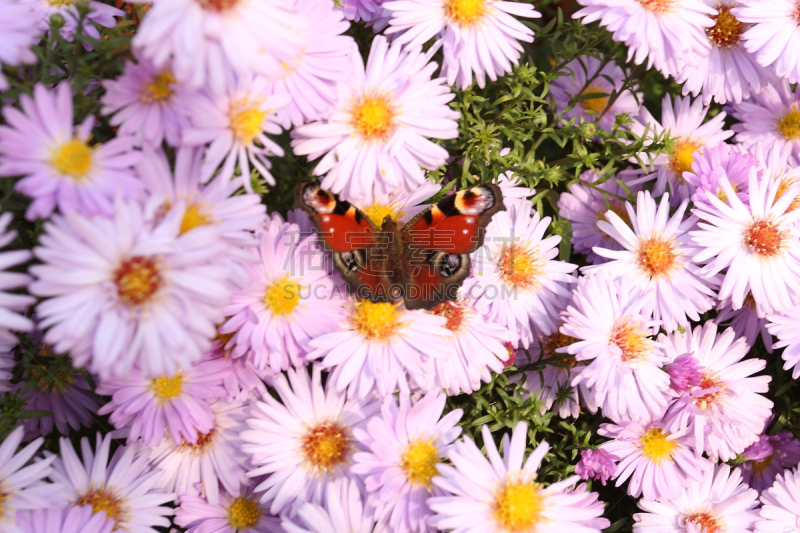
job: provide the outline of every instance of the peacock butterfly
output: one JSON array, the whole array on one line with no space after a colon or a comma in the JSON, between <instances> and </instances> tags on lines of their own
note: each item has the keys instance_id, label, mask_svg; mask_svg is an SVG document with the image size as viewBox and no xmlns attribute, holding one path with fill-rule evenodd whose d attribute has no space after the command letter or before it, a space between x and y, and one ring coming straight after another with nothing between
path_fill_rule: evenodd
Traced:
<instances>
[{"instance_id":1,"label":"peacock butterfly","mask_svg":"<svg viewBox=\"0 0 800 533\"><path fill-rule=\"evenodd\" d=\"M378 302L393 302L404 298L406 309L430 309L442 302L456 299L458 289L470 272L470 254L482 245L486 226L497 211L505 210L501 189L493 184L476 185L447 197L417 215L401 226L388 214L379 226L362 211L314 183L302 182L297 185L295 205L308 213L326 247L332 251L333 263L346 280L349 290L362 299Z\"/></svg>"}]
</instances>

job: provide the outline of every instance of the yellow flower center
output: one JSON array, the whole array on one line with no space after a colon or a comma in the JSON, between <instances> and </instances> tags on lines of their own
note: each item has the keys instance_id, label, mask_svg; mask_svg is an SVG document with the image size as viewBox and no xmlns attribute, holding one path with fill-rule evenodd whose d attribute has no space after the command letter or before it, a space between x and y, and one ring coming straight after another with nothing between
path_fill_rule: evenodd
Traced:
<instances>
[{"instance_id":1,"label":"yellow flower center","mask_svg":"<svg viewBox=\"0 0 800 533\"><path fill-rule=\"evenodd\" d=\"M608 211L612 211L618 216L629 226L631 226L630 218L627 210L621 202L612 200L613 201L609 201L609 206L607 210L597 210L597 221L603 220L601 221L609 222L605 216Z\"/></svg>"},{"instance_id":2,"label":"yellow flower center","mask_svg":"<svg viewBox=\"0 0 800 533\"><path fill-rule=\"evenodd\" d=\"M346 461L348 452L352 449L352 443L346 429L337 422L323 422L314 427L310 428L302 440L302 449L307 463L316 471L329 472Z\"/></svg>"},{"instance_id":3,"label":"yellow flower center","mask_svg":"<svg viewBox=\"0 0 800 533\"><path fill-rule=\"evenodd\" d=\"M369 339L386 339L391 337L395 334L397 329L403 325L400 319L402 312L398 310L398 304L383 302L358 301L355 305L354 310L350 318L353 328L365 337Z\"/></svg>"},{"instance_id":4,"label":"yellow flower center","mask_svg":"<svg viewBox=\"0 0 800 533\"><path fill-rule=\"evenodd\" d=\"M638 0L641 5L646 9L652 12L657 14L662 13L666 11L671 7L675 0Z\"/></svg>"},{"instance_id":5,"label":"yellow flower center","mask_svg":"<svg viewBox=\"0 0 800 533\"><path fill-rule=\"evenodd\" d=\"M658 277L669 273L675 266L677 255L673 247L673 241L660 236L656 236L648 240L641 242L638 251L638 264L650 277Z\"/></svg>"},{"instance_id":6,"label":"yellow flower center","mask_svg":"<svg viewBox=\"0 0 800 533\"><path fill-rule=\"evenodd\" d=\"M529 289L536 289L539 285L538 278L544 274L545 261L539 256L538 247L531 245L509 245L504 248L502 257L500 263L500 273L507 283L514 286Z\"/></svg>"},{"instance_id":7,"label":"yellow flower center","mask_svg":"<svg viewBox=\"0 0 800 533\"><path fill-rule=\"evenodd\" d=\"M658 465L665 459L673 460L669 457L675 448L675 442L667 440L669 433L664 433L661 428L652 428L644 435L640 439L642 446L642 453Z\"/></svg>"},{"instance_id":8,"label":"yellow flower center","mask_svg":"<svg viewBox=\"0 0 800 533\"><path fill-rule=\"evenodd\" d=\"M392 205L373 204L363 209L363 211L369 218L371 220L380 227L386 216L388 216L396 222L405 214L396 207L398 206Z\"/></svg>"},{"instance_id":9,"label":"yellow flower center","mask_svg":"<svg viewBox=\"0 0 800 533\"><path fill-rule=\"evenodd\" d=\"M445 317L447 320L445 327L453 331L457 331L460 327L465 319L466 311L464 306L458 303L447 301L435 306L431 311L431 313L439 316Z\"/></svg>"},{"instance_id":10,"label":"yellow flower center","mask_svg":"<svg viewBox=\"0 0 800 533\"><path fill-rule=\"evenodd\" d=\"M647 336L645 327L637 321L624 317L616 322L611 335L610 343L618 346L622 352L621 361L641 360L646 360L652 348L652 342Z\"/></svg>"},{"instance_id":11,"label":"yellow flower center","mask_svg":"<svg viewBox=\"0 0 800 533\"><path fill-rule=\"evenodd\" d=\"M229 524L237 530L241 530L251 528L257 524L261 516L261 510L254 500L242 497L234 499L228 510L227 516Z\"/></svg>"},{"instance_id":12,"label":"yellow flower center","mask_svg":"<svg viewBox=\"0 0 800 533\"><path fill-rule=\"evenodd\" d=\"M60 6L73 5L75 2L75 0L48 0L48 2L51 6L62 7Z\"/></svg>"},{"instance_id":13,"label":"yellow flower center","mask_svg":"<svg viewBox=\"0 0 800 533\"><path fill-rule=\"evenodd\" d=\"M555 350L566 347L574 343L578 342L578 339L565 335L558 330L554 333L545 337L542 343L543 347L544 358L549 359L555 357L560 359L549 363L562 368L571 368L575 366L576 360L571 357L566 357L567 354L560 353Z\"/></svg>"},{"instance_id":14,"label":"yellow flower center","mask_svg":"<svg viewBox=\"0 0 800 533\"><path fill-rule=\"evenodd\" d=\"M291 313L299 303L301 286L287 277L284 278L269 286L264 297L264 303L273 315L287 315Z\"/></svg>"},{"instance_id":15,"label":"yellow flower center","mask_svg":"<svg viewBox=\"0 0 800 533\"><path fill-rule=\"evenodd\" d=\"M445 0L445 9L446 15L452 23L467 26L475 25L483 19L487 12L486 0Z\"/></svg>"},{"instance_id":16,"label":"yellow flower center","mask_svg":"<svg viewBox=\"0 0 800 533\"><path fill-rule=\"evenodd\" d=\"M212 220L212 216L202 211L200 204L192 203L187 208L181 222L180 233L182 235L197 227L210 224Z\"/></svg>"},{"instance_id":17,"label":"yellow flower center","mask_svg":"<svg viewBox=\"0 0 800 533\"><path fill-rule=\"evenodd\" d=\"M60 174L71 177L77 181L81 181L90 170L92 163L92 150L86 143L74 137L73 139L63 144L57 148L51 160L51 164Z\"/></svg>"},{"instance_id":18,"label":"yellow flower center","mask_svg":"<svg viewBox=\"0 0 800 533\"><path fill-rule=\"evenodd\" d=\"M773 453L762 460L753 462L752 466L753 472L757 475L761 475L769 467L773 460Z\"/></svg>"},{"instance_id":19,"label":"yellow flower center","mask_svg":"<svg viewBox=\"0 0 800 533\"><path fill-rule=\"evenodd\" d=\"M104 511L107 518L112 518L115 522L115 530L122 530L122 526L128 514L124 500L120 498L116 491L108 488L102 488L79 497L75 503L76 506L80 506L91 505L93 514Z\"/></svg>"},{"instance_id":20,"label":"yellow flower center","mask_svg":"<svg viewBox=\"0 0 800 533\"><path fill-rule=\"evenodd\" d=\"M779 230L771 221L765 220L755 221L745 232L744 239L744 246L754 253L764 257L772 257L777 255L782 249L788 234L788 230Z\"/></svg>"},{"instance_id":21,"label":"yellow flower center","mask_svg":"<svg viewBox=\"0 0 800 533\"><path fill-rule=\"evenodd\" d=\"M800 111L793 107L788 113L778 120L777 125L777 129L785 139L792 141L800 139Z\"/></svg>"},{"instance_id":22,"label":"yellow flower center","mask_svg":"<svg viewBox=\"0 0 800 533\"><path fill-rule=\"evenodd\" d=\"M718 4L716 7L718 14L711 17L715 24L713 27L705 29L709 40L717 46L723 48L728 48L739 43L744 29L744 24L737 19L731 12L732 5Z\"/></svg>"},{"instance_id":23,"label":"yellow flower center","mask_svg":"<svg viewBox=\"0 0 800 533\"><path fill-rule=\"evenodd\" d=\"M174 398L182 392L182 385L183 381L182 374L179 373L172 377L164 376L157 378L152 378L149 389L154 392L155 396L160 400L166 400Z\"/></svg>"},{"instance_id":24,"label":"yellow flower center","mask_svg":"<svg viewBox=\"0 0 800 533\"><path fill-rule=\"evenodd\" d=\"M775 202L777 202L782 196L788 192L790 188L796 184L797 178L793 176L783 176L778 183L778 188L776 192ZM800 207L800 196L796 195L795 196L785 212L788 213Z\"/></svg>"},{"instance_id":25,"label":"yellow flower center","mask_svg":"<svg viewBox=\"0 0 800 533\"><path fill-rule=\"evenodd\" d=\"M171 86L177 81L169 71L165 71L154 78L153 82L146 86L146 91L142 94L140 98L142 102L150 103L155 102L162 102L170 98L175 93Z\"/></svg>"},{"instance_id":26,"label":"yellow flower center","mask_svg":"<svg viewBox=\"0 0 800 533\"><path fill-rule=\"evenodd\" d=\"M230 127L236 138L241 144L248 145L252 143L256 136L262 132L262 125L268 112L262 110L256 105L248 105L247 100L241 103L233 106L230 118Z\"/></svg>"},{"instance_id":27,"label":"yellow flower center","mask_svg":"<svg viewBox=\"0 0 800 533\"><path fill-rule=\"evenodd\" d=\"M580 103L585 110L593 111L596 116L600 116L605 111L609 98L607 97L595 97L583 100ZM605 93L608 92L597 83L592 83L581 93L582 95L600 93Z\"/></svg>"},{"instance_id":28,"label":"yellow flower center","mask_svg":"<svg viewBox=\"0 0 800 533\"><path fill-rule=\"evenodd\" d=\"M695 152L703 145L689 141L679 141L670 159L669 165L671 170L681 179L684 172L691 172Z\"/></svg>"},{"instance_id":29,"label":"yellow flower center","mask_svg":"<svg viewBox=\"0 0 800 533\"><path fill-rule=\"evenodd\" d=\"M437 473L436 465L439 463L439 456L438 451L430 438L421 440L421 438L409 443L406 447L401 459L401 466L411 484L417 486L423 486L429 489L431 488L431 480Z\"/></svg>"},{"instance_id":30,"label":"yellow flower center","mask_svg":"<svg viewBox=\"0 0 800 533\"><path fill-rule=\"evenodd\" d=\"M352 123L354 127L363 139L369 140L376 139L385 139L394 128L394 121L395 111L392 106L388 95L381 95L363 97L355 106L352 112Z\"/></svg>"},{"instance_id":31,"label":"yellow flower center","mask_svg":"<svg viewBox=\"0 0 800 533\"><path fill-rule=\"evenodd\" d=\"M527 533L533 530L534 526L542 520L542 514L544 507L544 497L541 493L539 486L533 482L520 482L507 480L497 493L493 505L493 514L499 525L507 531L513 533Z\"/></svg>"},{"instance_id":32,"label":"yellow flower center","mask_svg":"<svg viewBox=\"0 0 800 533\"><path fill-rule=\"evenodd\" d=\"M127 305L138 306L142 305L151 299L162 285L162 279L160 274L161 268L156 259L152 257L143 257L139 256L123 261L114 274L114 281L117 287L118 296L123 304Z\"/></svg>"},{"instance_id":33,"label":"yellow flower center","mask_svg":"<svg viewBox=\"0 0 800 533\"><path fill-rule=\"evenodd\" d=\"M700 526L703 533L719 533L722 529L718 519L713 513L707 512L693 514L687 517L686 521L687 523L691 522Z\"/></svg>"}]
</instances>

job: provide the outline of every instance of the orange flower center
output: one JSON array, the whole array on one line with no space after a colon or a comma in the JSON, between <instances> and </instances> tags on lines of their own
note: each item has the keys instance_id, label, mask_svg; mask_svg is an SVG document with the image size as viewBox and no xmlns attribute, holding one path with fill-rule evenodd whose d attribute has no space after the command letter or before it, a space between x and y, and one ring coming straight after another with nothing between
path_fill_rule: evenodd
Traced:
<instances>
[{"instance_id":1,"label":"orange flower center","mask_svg":"<svg viewBox=\"0 0 800 533\"><path fill-rule=\"evenodd\" d=\"M221 13L227 11L231 9L237 5L239 0L198 0L198 2L202 8L212 11L216 11Z\"/></svg>"},{"instance_id":2,"label":"orange flower center","mask_svg":"<svg viewBox=\"0 0 800 533\"><path fill-rule=\"evenodd\" d=\"M779 230L770 220L761 220L755 222L746 230L744 238L744 244L751 252L764 257L773 257L780 253L787 238L788 231L784 230Z\"/></svg>"},{"instance_id":3,"label":"orange flower center","mask_svg":"<svg viewBox=\"0 0 800 533\"><path fill-rule=\"evenodd\" d=\"M665 239L664 237L658 236L645 241L641 242L638 253L638 264L650 277L658 277L668 274L675 266L677 255L674 250L672 239Z\"/></svg>"},{"instance_id":4,"label":"orange flower center","mask_svg":"<svg viewBox=\"0 0 800 533\"><path fill-rule=\"evenodd\" d=\"M646 9L652 12L657 14L662 13L668 10L673 4L675 0L638 0L641 5Z\"/></svg>"},{"instance_id":5,"label":"orange flower center","mask_svg":"<svg viewBox=\"0 0 800 533\"><path fill-rule=\"evenodd\" d=\"M709 40L717 46L723 48L730 48L731 46L738 45L745 28L743 23L738 20L731 12L732 5L718 4L716 7L718 14L711 17L715 24L713 27L705 29Z\"/></svg>"},{"instance_id":6,"label":"orange flower center","mask_svg":"<svg viewBox=\"0 0 800 533\"><path fill-rule=\"evenodd\" d=\"M319 472L329 472L346 461L348 452L352 449L353 445L345 427L336 422L323 422L308 430L302 441L302 449L307 463L315 470Z\"/></svg>"},{"instance_id":7,"label":"orange flower center","mask_svg":"<svg viewBox=\"0 0 800 533\"><path fill-rule=\"evenodd\" d=\"M446 301L434 307L431 311L431 313L439 316L445 317L447 320L445 327L453 331L457 331L461 326L465 318L466 312L464 306L458 303L450 301Z\"/></svg>"},{"instance_id":8,"label":"orange flower center","mask_svg":"<svg viewBox=\"0 0 800 533\"><path fill-rule=\"evenodd\" d=\"M544 272L544 262L538 253L538 247L534 246L510 245L504 248L502 258L500 262L500 272L502 276L508 284L526 289L536 289L539 285L538 279Z\"/></svg>"},{"instance_id":9,"label":"orange flower center","mask_svg":"<svg viewBox=\"0 0 800 533\"><path fill-rule=\"evenodd\" d=\"M694 398L694 402L700 409L705 410L711 405L717 402L717 401L723 393L725 389L721 388L714 392L710 392L701 396ZM721 385L717 380L707 375L703 377L703 378L699 386L700 390L715 388Z\"/></svg>"},{"instance_id":10,"label":"orange flower center","mask_svg":"<svg viewBox=\"0 0 800 533\"><path fill-rule=\"evenodd\" d=\"M686 518L686 523L690 522L699 525L704 533L719 533L722 529L717 518L713 513L707 512L693 514Z\"/></svg>"},{"instance_id":11,"label":"orange flower center","mask_svg":"<svg viewBox=\"0 0 800 533\"><path fill-rule=\"evenodd\" d=\"M652 348L652 342L648 337L645 327L637 321L624 317L616 322L611 336L610 343L619 347L622 352L621 360L625 362L633 360L646 360Z\"/></svg>"},{"instance_id":12,"label":"orange flower center","mask_svg":"<svg viewBox=\"0 0 800 533\"><path fill-rule=\"evenodd\" d=\"M162 285L161 267L155 257L145 257L139 256L123 261L114 274L114 280L120 301L127 306L141 306L150 300Z\"/></svg>"}]
</instances>

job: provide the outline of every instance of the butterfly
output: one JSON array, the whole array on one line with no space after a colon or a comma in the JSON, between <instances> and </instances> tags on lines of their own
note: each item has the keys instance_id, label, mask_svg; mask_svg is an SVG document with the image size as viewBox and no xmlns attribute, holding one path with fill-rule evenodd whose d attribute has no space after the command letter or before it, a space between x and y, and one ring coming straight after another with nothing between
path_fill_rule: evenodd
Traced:
<instances>
[{"instance_id":1,"label":"butterfly","mask_svg":"<svg viewBox=\"0 0 800 533\"><path fill-rule=\"evenodd\" d=\"M322 241L332 253L333 263L345 279L350 291L360 299L375 302L396 302L403 298L407 309L430 309L445 301L457 299L457 291L471 271L470 254L483 244L485 228L494 214L505 209L501 189L495 184L475 185L445 198L401 225L388 214L382 221L374 221L352 204L311 182L301 182L296 187L295 205L308 213Z\"/></svg>"}]
</instances>

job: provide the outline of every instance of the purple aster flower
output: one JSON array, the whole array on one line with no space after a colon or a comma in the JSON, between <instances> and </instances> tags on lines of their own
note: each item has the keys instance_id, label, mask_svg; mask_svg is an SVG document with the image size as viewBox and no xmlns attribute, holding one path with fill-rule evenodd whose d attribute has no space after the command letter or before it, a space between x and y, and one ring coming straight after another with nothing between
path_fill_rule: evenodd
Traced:
<instances>
[{"instance_id":1,"label":"purple aster flower","mask_svg":"<svg viewBox=\"0 0 800 533\"><path fill-rule=\"evenodd\" d=\"M773 435L762 434L757 442L746 448L742 455L748 461L741 465L744 481L761 493L774 484L776 477L786 469L796 467L800 461L800 440L796 439L791 432L784 432Z\"/></svg>"},{"instance_id":2,"label":"purple aster flower","mask_svg":"<svg viewBox=\"0 0 800 533\"><path fill-rule=\"evenodd\" d=\"M704 375L702 367L692 353L686 353L679 356L669 364L667 365L666 370L670 377L670 383L671 389L679 393L683 393L701 385Z\"/></svg>"},{"instance_id":3,"label":"purple aster flower","mask_svg":"<svg viewBox=\"0 0 800 533\"><path fill-rule=\"evenodd\" d=\"M40 31L39 26L40 18L35 9L35 0L1 0L0 5L0 33L3 37L0 47L0 62L12 66L23 64L33 64L37 61L37 57L31 48L40 39ZM0 70L0 91L4 91L10 87L4 74Z\"/></svg>"},{"instance_id":4,"label":"purple aster flower","mask_svg":"<svg viewBox=\"0 0 800 533\"><path fill-rule=\"evenodd\" d=\"M732 13L738 20L752 25L743 35L745 50L754 54L759 64L766 67L771 65L779 77L785 78L791 83L800 82L800 58L793 51L800 37L800 29L798 29L798 5L796 0L745 0L733 9Z\"/></svg>"},{"instance_id":5,"label":"purple aster flower","mask_svg":"<svg viewBox=\"0 0 800 533\"><path fill-rule=\"evenodd\" d=\"M761 494L762 506L760 512L760 518L755 523L755 533L796 533L800 528L800 492L798 488L800 484L800 467L793 470L787 470L777 475L774 485Z\"/></svg>"},{"instance_id":6,"label":"purple aster flower","mask_svg":"<svg viewBox=\"0 0 800 533\"><path fill-rule=\"evenodd\" d=\"M50 18L55 14L61 15L65 24L58 29L60 34L66 41L72 41L77 30L80 16L74 1L62 1L52 2L48 0L35 0L35 10L40 23L40 31L46 33L50 27ZM121 17L125 15L124 11L97 0L88 0L89 11L84 20L82 28L83 33L95 39L100 39L100 34L94 24L107 28L113 28L116 24L116 17Z\"/></svg>"},{"instance_id":7,"label":"purple aster flower","mask_svg":"<svg viewBox=\"0 0 800 533\"><path fill-rule=\"evenodd\" d=\"M758 94L754 94L751 99L731 106L730 110L733 117L739 121L730 128L736 133L735 140L748 150L753 151L759 143L765 154L775 146L781 152L785 146L791 146L792 154L796 159L800 154L800 87L794 92L786 81L783 80L775 84L767 86Z\"/></svg>"},{"instance_id":8,"label":"purple aster flower","mask_svg":"<svg viewBox=\"0 0 800 533\"><path fill-rule=\"evenodd\" d=\"M175 513L175 524L186 529L186 533L284 533L280 526L280 519L269 514L265 505L260 503L250 487L242 492L238 497L232 497L222 490L217 503L212 503L205 499L195 495L186 494L180 497L180 504Z\"/></svg>"},{"instance_id":9,"label":"purple aster flower","mask_svg":"<svg viewBox=\"0 0 800 533\"><path fill-rule=\"evenodd\" d=\"M721 300L717 308L719 314L715 320L720 325L732 328L738 336L743 336L749 345L754 345L759 334L768 353L773 353L773 338L769 330L770 322L763 312L759 313L752 294L748 292L740 309L734 310L730 298Z\"/></svg>"},{"instance_id":10,"label":"purple aster flower","mask_svg":"<svg viewBox=\"0 0 800 533\"><path fill-rule=\"evenodd\" d=\"M575 467L575 474L586 480L592 479L601 481L602 485L605 486L608 479L614 476L617 468L616 462L620 460L601 448L595 450L591 449L586 449L581 452L581 458Z\"/></svg>"},{"instance_id":11,"label":"purple aster flower","mask_svg":"<svg viewBox=\"0 0 800 533\"><path fill-rule=\"evenodd\" d=\"M690 198L694 204L708 204L706 191L727 203L727 195L721 183L726 180L728 184L742 202L747 201L747 194L750 172L757 168L757 159L740 148L723 142L713 147L706 147L702 152L695 155L690 170L683 173L683 180L696 189Z\"/></svg>"},{"instance_id":12,"label":"purple aster flower","mask_svg":"<svg viewBox=\"0 0 800 533\"><path fill-rule=\"evenodd\" d=\"M20 294L15 290L28 285L32 279L29 275L18 272L6 272L6 270L24 263L30 260L32 256L31 252L27 250L9 250L0 252L0 342L2 342L2 352L7 354L17 342L16 337L8 330L23 331L31 331L33 327L33 322L22 314L36 301L31 295ZM14 217L10 212L0 214L0 249L5 247L17 238L17 230L7 230Z\"/></svg>"},{"instance_id":13,"label":"purple aster flower","mask_svg":"<svg viewBox=\"0 0 800 533\"><path fill-rule=\"evenodd\" d=\"M115 138L102 145L88 145L94 120L90 115L81 125L74 127L72 100L69 83L63 82L50 92L43 83L35 85L33 99L26 95L20 97L22 112L7 105L2 110L8 125L0 126L0 176L24 176L15 185L15 189L33 199L25 215L30 219L49 217L57 207L61 212L78 211L87 215L99 213L110 216L114 213L112 202L117 197L128 199L138 197L143 187L131 167L138 161L140 154L133 150L134 140L129 138Z\"/></svg>"},{"instance_id":14,"label":"purple aster flower","mask_svg":"<svg viewBox=\"0 0 800 533\"><path fill-rule=\"evenodd\" d=\"M363 496L357 483L352 480L343 480L342 483L327 485L325 492L324 505L313 503L305 503L300 506L296 517L285 516L281 524L285 533L392 533L396 530L389 529L385 523L376 523L372 515L372 510L363 501Z\"/></svg>"},{"instance_id":15,"label":"purple aster flower","mask_svg":"<svg viewBox=\"0 0 800 533\"><path fill-rule=\"evenodd\" d=\"M33 511L18 511L17 516L17 526L21 533L111 533L115 526L115 519L106 515L105 511L94 513L92 505L77 506L69 505L63 508L38 509Z\"/></svg>"},{"instance_id":16,"label":"purple aster flower","mask_svg":"<svg viewBox=\"0 0 800 533\"><path fill-rule=\"evenodd\" d=\"M472 82L474 73L479 87L483 88L487 77L493 81L512 70L512 66L517 64L523 49L521 42L533 42L533 31L514 17L537 18L542 17L530 4L493 0L477 0L473 1L457 0L421 0L399 1L384 1L382 7L391 13L390 27L386 31L386 35L399 34L395 39L398 43L412 47L422 46L432 38L443 45L443 62L442 73L447 79L447 83L465 90Z\"/></svg>"}]
</instances>

